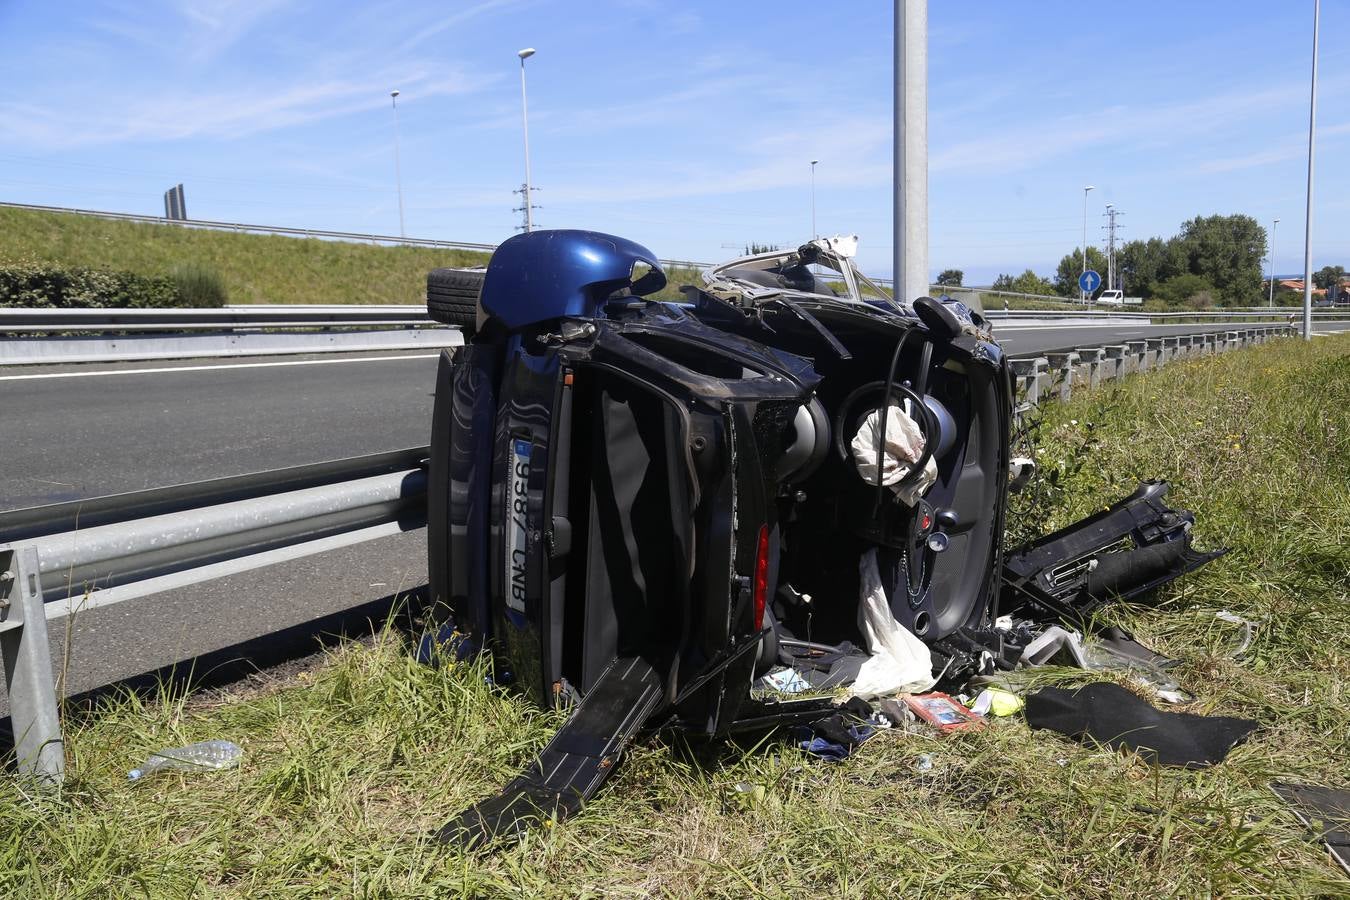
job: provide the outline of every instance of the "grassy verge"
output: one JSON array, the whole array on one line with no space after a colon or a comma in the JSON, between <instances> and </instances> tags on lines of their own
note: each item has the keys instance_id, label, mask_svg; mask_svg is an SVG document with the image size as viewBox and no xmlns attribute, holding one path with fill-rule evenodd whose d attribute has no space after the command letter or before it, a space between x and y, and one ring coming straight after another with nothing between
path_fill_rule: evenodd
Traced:
<instances>
[{"instance_id":1,"label":"grassy verge","mask_svg":"<svg viewBox=\"0 0 1350 900\"><path fill-rule=\"evenodd\" d=\"M1023 509L1022 527L1062 525L1132 489L1138 477L1171 478L1173 503L1195 510L1204 542L1233 545L1234 553L1165 591L1158 606L1114 612L1144 641L1184 661L1179 678L1199 698L1190 711L1255 717L1264 728L1215 768L1197 771L1153 768L1127 755L1089 749L1007 719L982 732L938 738L882 733L842 765L821 764L780 743L692 752L655 740L638 747L614 781L582 815L492 856L467 857L423 837L460 808L495 791L540 746L559 719L485 686L481 669L464 664L417 665L396 633L344 647L286 683L237 695L120 697L68 722L69 781L59 796L32 796L11 782L0 797L0 895L32 897L607 896L1344 896L1348 884L1267 790L1272 778L1347 785L1350 730L1350 336L1287 342L1174 365L1048 409L1039 436L1039 510ZM241 769L198 776L171 774L128 785L124 773L153 749L213 737L233 738L247 749ZM1256 641L1241 662L1228 658L1237 630L1214 617L1223 608L1259 622ZM764 787L763 798L749 803L732 786L743 780ZM1082 676L1063 670L1037 677L1069 682ZM932 756L932 770L916 770L919 753Z\"/></svg>"},{"instance_id":2,"label":"grassy verge","mask_svg":"<svg viewBox=\"0 0 1350 900\"><path fill-rule=\"evenodd\" d=\"M426 272L434 267L484 264L486 253L418 247L376 246L345 242L266 235L254 235L102 219L86 216L0 207L0 261L32 259L73 267L119 270L147 276L163 276L188 263L218 273L231 303L386 303L411 304L424 302Z\"/></svg>"},{"instance_id":3,"label":"grassy verge","mask_svg":"<svg viewBox=\"0 0 1350 900\"><path fill-rule=\"evenodd\" d=\"M180 274L184 266L215 274L230 303L417 304L424 302L426 272L435 267L484 265L488 253L417 247L377 246L348 242L266 235L236 234L219 231L101 219L86 216L0 207L0 266L6 261L38 261L69 267L115 270L153 278ZM669 286L657 295L662 299L682 299L678 285L702 283L698 269L675 267L667 271Z\"/></svg>"}]
</instances>

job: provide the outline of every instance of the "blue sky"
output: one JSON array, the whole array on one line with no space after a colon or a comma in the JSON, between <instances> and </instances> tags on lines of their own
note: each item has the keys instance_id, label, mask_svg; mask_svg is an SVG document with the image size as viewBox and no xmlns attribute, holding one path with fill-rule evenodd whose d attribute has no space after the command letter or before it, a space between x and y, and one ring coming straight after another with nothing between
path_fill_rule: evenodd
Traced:
<instances>
[{"instance_id":1,"label":"blue sky","mask_svg":"<svg viewBox=\"0 0 1350 900\"><path fill-rule=\"evenodd\" d=\"M496 243L513 233L522 167L518 48L539 49L528 63L531 151L539 227L586 227L627 235L666 257L713 261L735 255L746 242L796 244L810 233L809 159L816 158L819 230L861 234L860 262L875 274L890 274L891 3L724 2L647 0L469 0L430 4L320 2L316 0L114 0L73 3L0 0L0 200L160 214L162 190L182 180L192 217L391 234L399 232L390 90L397 87L408 235ZM937 2L930 3L930 268L962 267L970 284L1029 267L1046 274L1082 237L1082 185L1091 184L1088 239L1099 241L1105 202L1122 209L1123 238L1171 235L1185 218L1243 211L1266 223L1279 216L1275 261L1280 272L1301 272L1311 1ZM1323 0L1314 265L1350 261L1350 0Z\"/></svg>"}]
</instances>

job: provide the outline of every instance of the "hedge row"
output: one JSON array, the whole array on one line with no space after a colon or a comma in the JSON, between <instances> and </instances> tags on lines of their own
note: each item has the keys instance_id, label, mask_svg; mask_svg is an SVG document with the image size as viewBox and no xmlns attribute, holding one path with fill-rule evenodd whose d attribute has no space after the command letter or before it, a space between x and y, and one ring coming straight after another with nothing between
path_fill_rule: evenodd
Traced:
<instances>
[{"instance_id":1,"label":"hedge row","mask_svg":"<svg viewBox=\"0 0 1350 900\"><path fill-rule=\"evenodd\" d=\"M219 277L213 270L192 264L177 267L167 275L143 275L119 270L66 267L51 262L27 259L23 260L0 260L0 307L70 308L74 307L99 308L220 307L226 303L226 291Z\"/></svg>"}]
</instances>

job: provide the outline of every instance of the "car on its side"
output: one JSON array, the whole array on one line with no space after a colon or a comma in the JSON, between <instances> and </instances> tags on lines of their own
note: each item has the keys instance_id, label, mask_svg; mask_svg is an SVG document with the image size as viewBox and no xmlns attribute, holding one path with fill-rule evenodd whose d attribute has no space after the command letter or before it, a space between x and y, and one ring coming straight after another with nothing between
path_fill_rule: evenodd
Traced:
<instances>
[{"instance_id":1,"label":"car on its side","mask_svg":"<svg viewBox=\"0 0 1350 900\"><path fill-rule=\"evenodd\" d=\"M958 302L928 298L902 303L859 272L852 259L856 238L816 239L793 250L756 254L715 267L678 302L647 299L666 285L655 254L623 237L563 229L518 234L497 248L485 271L438 270L428 277L432 316L462 327L467 343L442 357L437 378L428 489L429 588L434 611L454 622L463 650L490 653L498 680L510 680L541 704L572 708L571 716L533 765L500 794L470 809L446 827L445 836L472 841L577 809L612 772L627 742L641 730L667 726L712 739L821 717L830 700L765 696L752 685L779 663L862 646L860 559L873 552L892 618L930 648L935 669L956 680L1017 659L1006 632L993 628L1000 595L1013 394L1008 362L983 316ZM1057 604L1056 581L1036 580L1060 561L1055 551L1029 562L1018 575L1021 592ZM917 437L907 457L889 443L897 425Z\"/></svg>"}]
</instances>

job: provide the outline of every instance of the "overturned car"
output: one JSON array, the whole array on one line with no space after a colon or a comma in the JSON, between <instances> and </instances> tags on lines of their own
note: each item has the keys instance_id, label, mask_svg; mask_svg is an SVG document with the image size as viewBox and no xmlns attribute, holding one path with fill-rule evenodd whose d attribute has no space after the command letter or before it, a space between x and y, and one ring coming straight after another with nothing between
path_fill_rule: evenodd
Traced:
<instances>
[{"instance_id":1,"label":"overturned car","mask_svg":"<svg viewBox=\"0 0 1350 900\"><path fill-rule=\"evenodd\" d=\"M757 254L714 268L678 302L644 299L666 286L660 263L650 251L622 238L586 231L537 231L504 242L483 271L437 270L428 278L431 315L464 328L466 346L442 357L437 381L429 478L429 586L435 608L454 621L463 649L491 653L498 680L510 679L541 703L571 708L568 721L524 774L446 826L445 837L472 842L577 810L614 769L626 744L642 730L671 727L715 738L818 718L832 707L828 695L800 699L755 689L756 679L782 664L827 672L869 642L863 626L864 559L872 560L891 618L930 650L934 676L957 681L1015 663L1021 649L1015 632L995 627L1001 598L1064 618L1087 600L1099 560L1126 559L1111 591L1141 590L1205 562L1189 546L1189 517L1161 504L1162 486L1123 501L1116 516L1062 532L1017 556L1017 572L1006 571L1002 543L1013 397L1008 364L982 315L958 302L926 298L900 304L853 266L851 239L814 240L792 251ZM1147 550L1147 572L1128 562Z\"/></svg>"}]
</instances>

